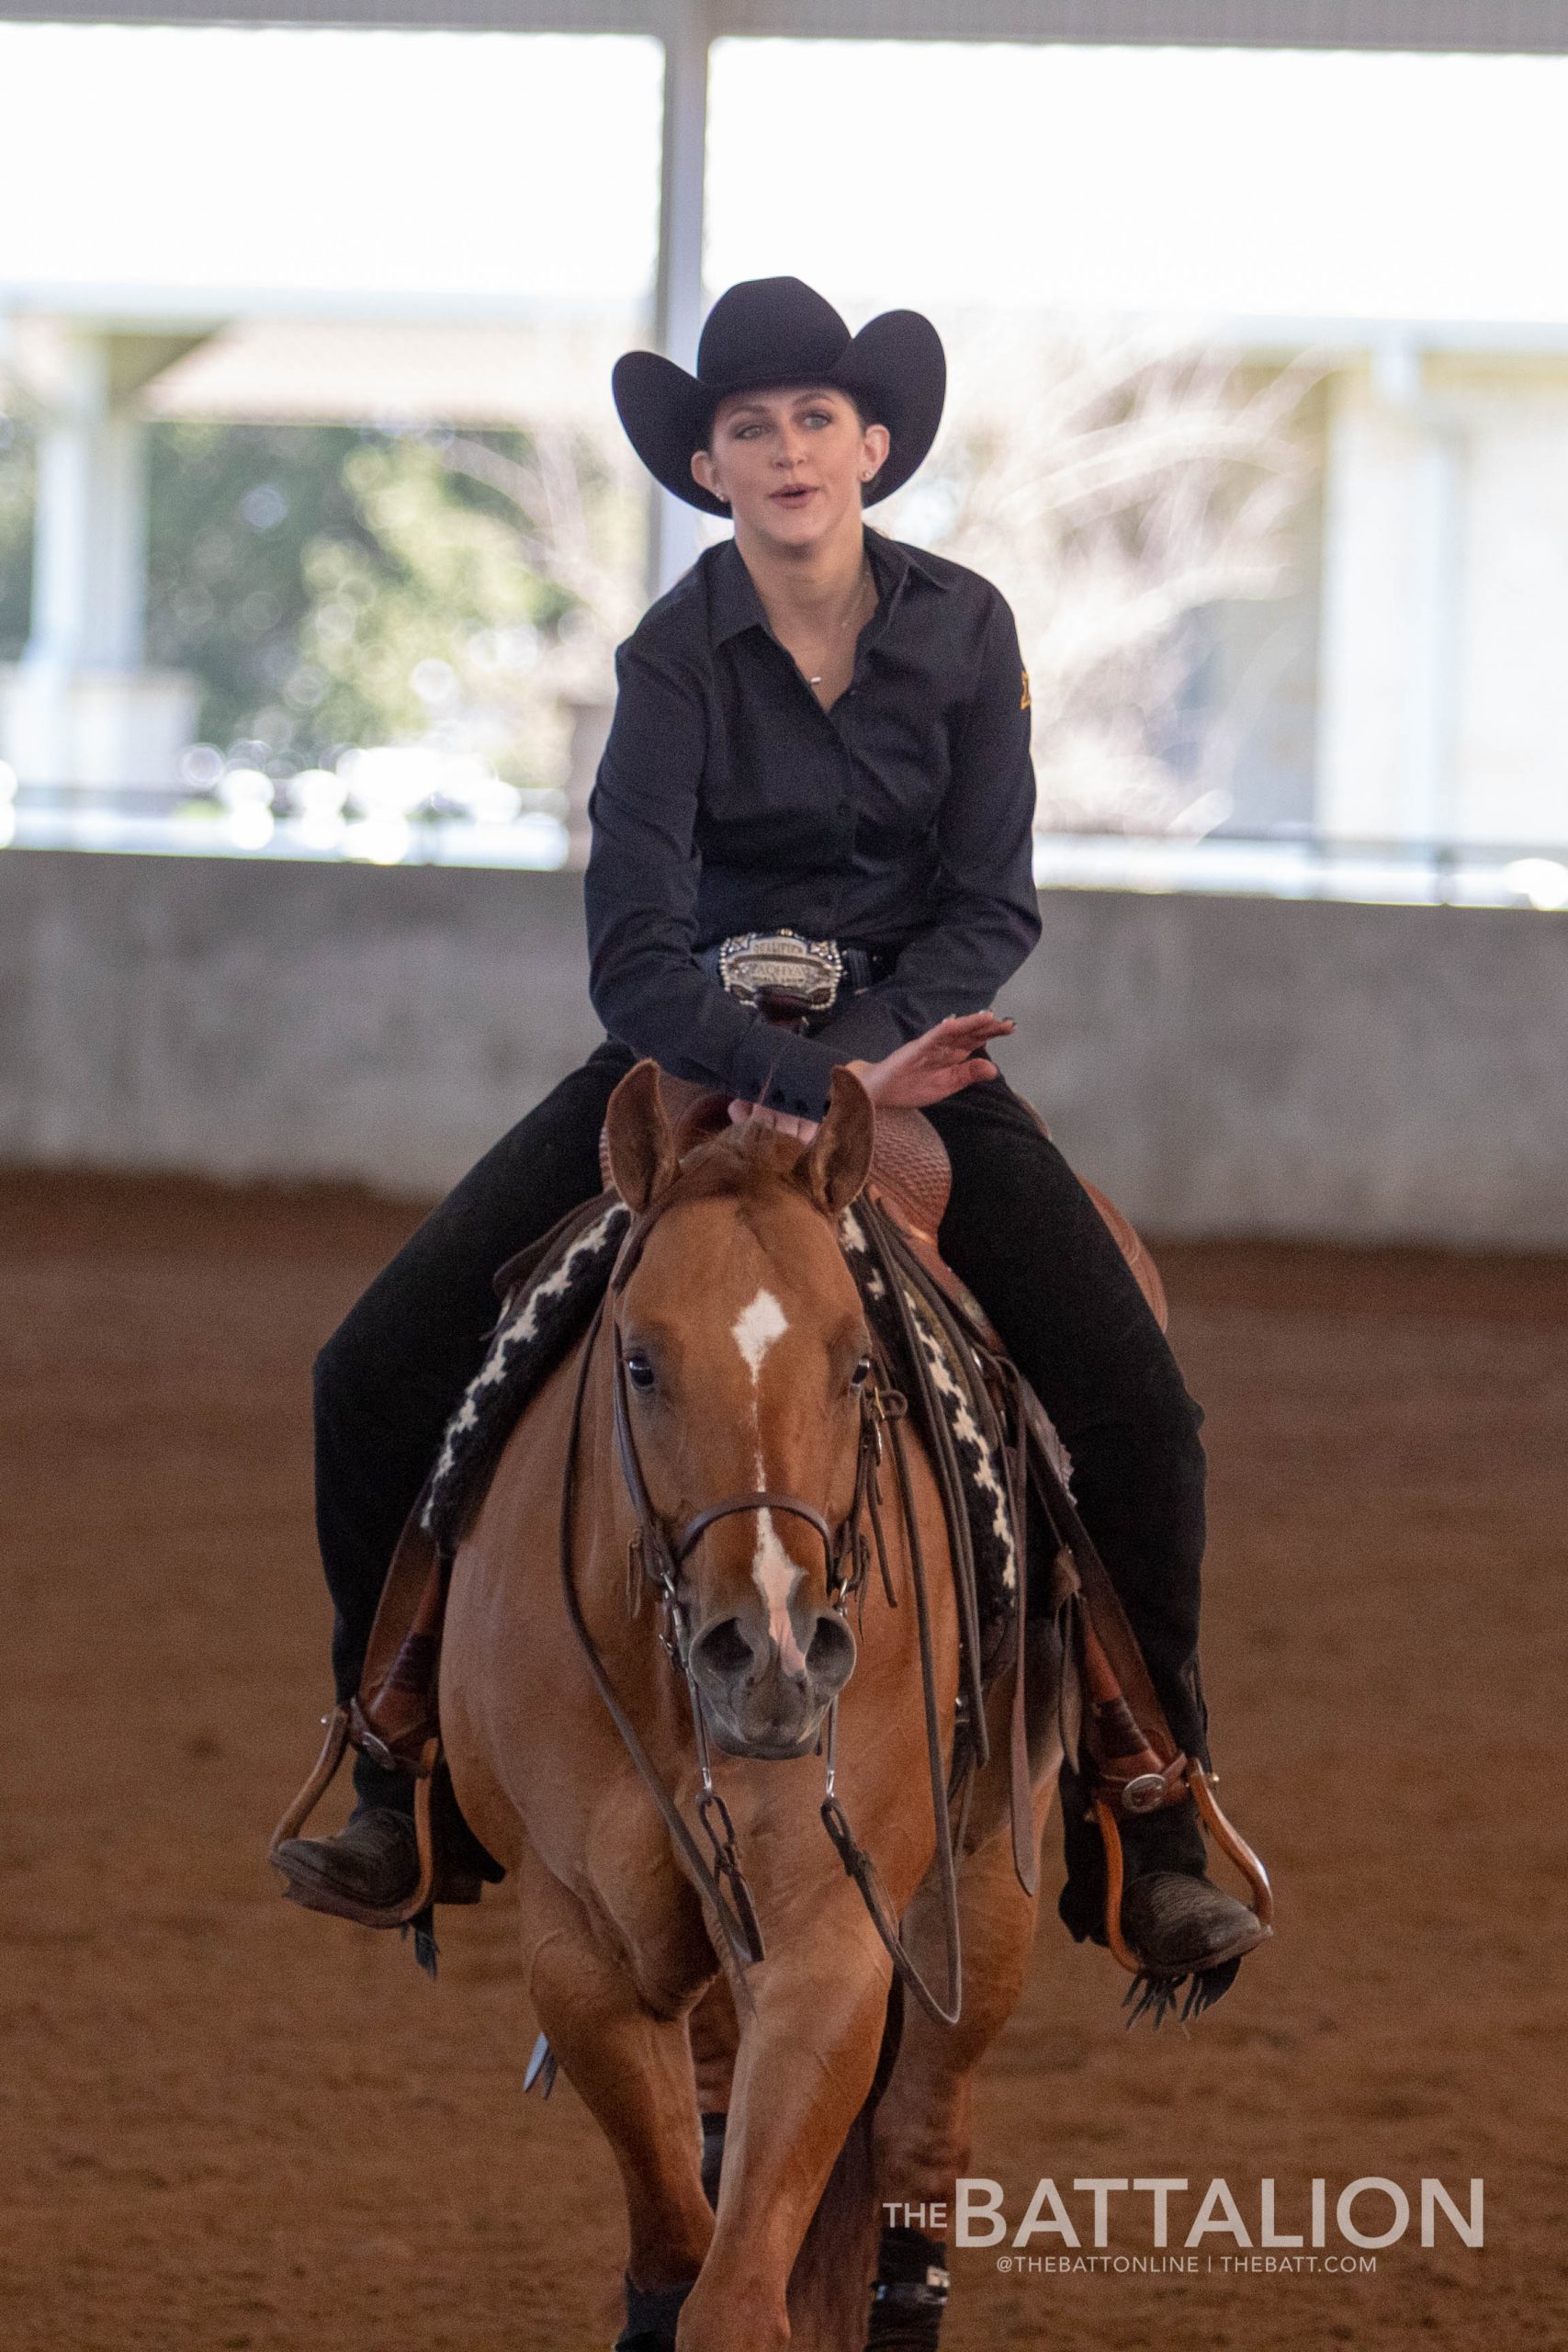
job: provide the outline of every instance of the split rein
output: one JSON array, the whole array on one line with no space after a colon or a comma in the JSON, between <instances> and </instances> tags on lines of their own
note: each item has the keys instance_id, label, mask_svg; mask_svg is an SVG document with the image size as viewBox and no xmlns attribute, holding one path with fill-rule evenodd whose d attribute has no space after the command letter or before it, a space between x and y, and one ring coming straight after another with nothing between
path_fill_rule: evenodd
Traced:
<instances>
[{"instance_id":1,"label":"split rein","mask_svg":"<svg viewBox=\"0 0 1568 2352\"><path fill-rule=\"evenodd\" d=\"M926 1745L941 1893L946 1983L941 1997L929 1986L911 1956L871 1858L856 1839L836 1790L839 1696L831 1699L818 1746L826 1761L820 1819L904 1984L935 2023L954 2025L962 2009L962 1958L956 1869L976 1768L986 1761L985 1719L974 1695L960 1691L959 1722L969 1724L958 1821L950 1826L951 1792L944 1774L929 1589L905 1438L907 1398L886 1380L879 1350L861 1394L861 1427L854 1490L850 1511L836 1534L817 1508L795 1495L762 1490L737 1494L704 1507L671 1535L652 1506L634 1437L622 1336L614 1304L636 1263L657 1209L630 1230L584 1342L573 1399L560 1498L559 1564L566 1609L596 1688L699 1891L712 1906L735 1962L746 1968L766 1956L753 1898L741 1867L732 1818L713 1778L706 1713L690 1657L691 1630L681 1589L681 1569L710 1526L725 1518L763 1509L802 1519L823 1543L829 1604L841 1618L858 1598L862 1620L873 1552L887 1604L896 1608L878 1473L890 1450L908 1548L918 1626ZM572 1522L582 1416L594 1350L607 1317L611 1335L614 1426L617 1458L638 1525L628 1548L626 1604L635 1617L645 1580L657 1588L661 1604L660 1645L686 1679L701 1783L695 1809L712 1857L705 1857L614 1688L581 1609L572 1565ZM974 1679L974 1565L962 1498L954 1496L938 1440L938 1471L958 1581L963 1649ZM879 1212L857 1208L894 1296L898 1280Z\"/></svg>"}]
</instances>

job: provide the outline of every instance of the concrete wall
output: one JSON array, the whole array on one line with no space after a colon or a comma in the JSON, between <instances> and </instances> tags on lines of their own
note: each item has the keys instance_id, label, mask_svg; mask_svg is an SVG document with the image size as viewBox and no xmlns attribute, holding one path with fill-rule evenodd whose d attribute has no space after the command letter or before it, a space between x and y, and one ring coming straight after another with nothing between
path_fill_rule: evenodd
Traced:
<instances>
[{"instance_id":1,"label":"concrete wall","mask_svg":"<svg viewBox=\"0 0 1568 2352\"><path fill-rule=\"evenodd\" d=\"M1002 1001L1021 1028L1002 1057L1012 1080L1043 1110L1068 1155L1154 1232L1411 1239L1511 1248L1568 1248L1568 915L1063 891L1046 895L1044 941ZM196 1170L227 1177L352 1177L402 1193L442 1189L597 1040L586 994L577 880L571 876L12 852L0 858L0 1158L14 1163Z\"/></svg>"}]
</instances>

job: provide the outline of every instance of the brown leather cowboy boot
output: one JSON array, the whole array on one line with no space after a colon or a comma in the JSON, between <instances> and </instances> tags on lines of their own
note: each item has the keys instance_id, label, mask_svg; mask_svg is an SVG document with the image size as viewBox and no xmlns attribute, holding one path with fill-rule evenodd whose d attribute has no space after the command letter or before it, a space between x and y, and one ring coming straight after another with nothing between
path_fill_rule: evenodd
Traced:
<instances>
[{"instance_id":1,"label":"brown leather cowboy boot","mask_svg":"<svg viewBox=\"0 0 1568 2352\"><path fill-rule=\"evenodd\" d=\"M342 1830L328 1838L287 1839L277 1847L271 1859L285 1878L288 1898L307 1907L362 1922L367 1910L390 1910L407 1902L419 1884L420 1866L414 1823L410 1813L386 1806L360 1807Z\"/></svg>"},{"instance_id":2,"label":"brown leather cowboy boot","mask_svg":"<svg viewBox=\"0 0 1568 2352\"><path fill-rule=\"evenodd\" d=\"M1122 1934L1150 1976L1179 1977L1236 1962L1272 1934L1247 1905L1223 1891L1208 1877L1206 1848L1195 1804L1190 1801L1149 1815L1124 1817L1120 1825L1126 1880L1121 1908Z\"/></svg>"}]
</instances>

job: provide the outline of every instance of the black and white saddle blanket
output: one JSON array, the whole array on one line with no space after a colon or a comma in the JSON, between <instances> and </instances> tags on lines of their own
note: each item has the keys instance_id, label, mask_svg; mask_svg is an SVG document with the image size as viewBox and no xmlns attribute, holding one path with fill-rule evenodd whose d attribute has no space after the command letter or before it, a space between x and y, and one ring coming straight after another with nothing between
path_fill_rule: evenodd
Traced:
<instances>
[{"instance_id":1,"label":"black and white saddle blanket","mask_svg":"<svg viewBox=\"0 0 1568 2352\"><path fill-rule=\"evenodd\" d=\"M481 1363L448 1421L423 1500L423 1525L439 1549L450 1555L481 1500L502 1448L529 1400L585 1330L606 1287L631 1217L620 1197L609 1193L507 1296ZM976 1567L978 1613L987 1648L1012 1616L1019 1565L1004 1472L977 1407L976 1363L963 1362L913 1286L905 1284L904 1300L962 1469ZM840 1242L861 1293L867 1320L896 1381L908 1395L916 1392L885 1277L852 1207L840 1218Z\"/></svg>"}]
</instances>

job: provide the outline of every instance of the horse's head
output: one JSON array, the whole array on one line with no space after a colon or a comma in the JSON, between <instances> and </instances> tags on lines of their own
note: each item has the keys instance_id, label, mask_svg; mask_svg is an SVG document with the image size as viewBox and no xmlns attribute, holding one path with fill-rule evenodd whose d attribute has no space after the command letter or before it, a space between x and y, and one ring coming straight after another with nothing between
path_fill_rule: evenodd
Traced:
<instances>
[{"instance_id":1,"label":"horse's head","mask_svg":"<svg viewBox=\"0 0 1568 2352\"><path fill-rule=\"evenodd\" d=\"M845 1070L835 1072L829 1110L807 1150L763 1128L731 1127L679 1159L651 1062L641 1063L620 1082L608 1108L608 1147L615 1185L636 1215L651 1220L615 1306L627 1419L651 1508L671 1541L709 1508L761 1491L800 1503L836 1533L853 1503L871 1342L855 1285L837 1244L836 1219L861 1190L870 1163L874 1115L863 1088ZM855 1638L829 1600L827 1548L811 1519L783 1508L745 1506L708 1521L681 1563L690 1660L716 1739L730 1752L776 1758L806 1753L855 1662Z\"/></svg>"}]
</instances>

